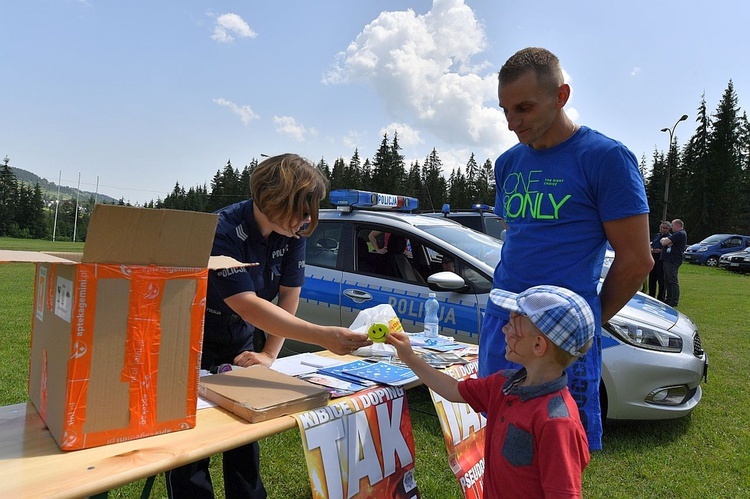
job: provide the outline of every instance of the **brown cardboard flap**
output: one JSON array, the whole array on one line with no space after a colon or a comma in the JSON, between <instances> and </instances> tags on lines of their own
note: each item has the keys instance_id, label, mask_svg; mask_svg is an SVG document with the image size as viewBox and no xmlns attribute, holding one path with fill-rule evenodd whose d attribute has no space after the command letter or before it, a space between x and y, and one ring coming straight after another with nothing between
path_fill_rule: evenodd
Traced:
<instances>
[{"instance_id":1,"label":"brown cardboard flap","mask_svg":"<svg viewBox=\"0 0 750 499\"><path fill-rule=\"evenodd\" d=\"M199 392L202 397L253 423L263 421L284 415L292 414L325 405L329 397L328 391L324 388L259 365L201 378Z\"/></svg>"},{"instance_id":2,"label":"brown cardboard flap","mask_svg":"<svg viewBox=\"0 0 750 499\"><path fill-rule=\"evenodd\" d=\"M207 267L218 218L215 214L175 210L160 210L111 205L97 204L90 220L82 261L86 263L111 263L135 265L153 265L180 267Z\"/></svg>"},{"instance_id":3,"label":"brown cardboard flap","mask_svg":"<svg viewBox=\"0 0 750 499\"><path fill-rule=\"evenodd\" d=\"M213 256L209 257L208 268L213 270L220 269L224 269L242 267L247 267L256 266L260 264L258 262L246 263L242 263L231 257L222 255L223 256Z\"/></svg>"},{"instance_id":4,"label":"brown cardboard flap","mask_svg":"<svg viewBox=\"0 0 750 499\"><path fill-rule=\"evenodd\" d=\"M44 253L51 256L58 257L64 259L69 260L76 263L80 263L83 255L81 252L55 252L45 251Z\"/></svg>"}]
</instances>

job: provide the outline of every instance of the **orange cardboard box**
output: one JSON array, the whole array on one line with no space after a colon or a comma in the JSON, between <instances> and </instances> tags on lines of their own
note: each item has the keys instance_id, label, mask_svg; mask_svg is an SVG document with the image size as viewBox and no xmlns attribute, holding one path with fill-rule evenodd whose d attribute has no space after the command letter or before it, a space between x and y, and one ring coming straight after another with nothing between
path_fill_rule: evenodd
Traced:
<instances>
[{"instance_id":1,"label":"orange cardboard box","mask_svg":"<svg viewBox=\"0 0 750 499\"><path fill-rule=\"evenodd\" d=\"M91 218L83 254L63 254L11 251L0 251L0 261L32 262L36 264L34 301L32 320L29 396L62 450L71 450L91 447L195 427L195 419L208 268L223 268L243 265L233 260L209 258L217 220L217 215L173 210L158 210L98 204Z\"/></svg>"}]
</instances>

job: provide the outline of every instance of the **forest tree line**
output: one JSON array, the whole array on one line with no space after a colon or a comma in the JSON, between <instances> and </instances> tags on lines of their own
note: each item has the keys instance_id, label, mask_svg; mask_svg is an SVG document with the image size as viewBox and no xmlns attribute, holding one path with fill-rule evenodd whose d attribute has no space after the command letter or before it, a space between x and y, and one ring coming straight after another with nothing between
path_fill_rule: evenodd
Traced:
<instances>
[{"instance_id":1,"label":"forest tree line","mask_svg":"<svg viewBox=\"0 0 750 499\"><path fill-rule=\"evenodd\" d=\"M667 153L655 149L649 165L645 156L641 158L639 168L643 176L650 208L650 226L655 233L663 215L666 181L669 174L668 220L679 218L684 221L691 243L715 233L750 233L750 129L746 113L740 109L731 79L716 109L711 115L703 96L697 109L694 130L688 141L680 148L675 135ZM472 152L464 167L453 169L446 178L437 149L433 149L423 160L406 164L396 134L390 139L385 133L379 147L372 158L361 158L357 148L348 161L340 157L330 164L323 158L316 164L329 180L331 189L349 188L412 196L419 199L419 210L439 211L445 202L453 208L467 208L476 203L494 205L495 193L493 163L490 157L479 163ZM88 219L93 209L94 199L56 201L44 198L38 185L32 187L15 179L6 157L0 169L0 236L31 238L51 238L54 233L58 240L85 240ZM214 175L209 185L185 187L177 181L170 195L145 204L149 208L163 208L209 212L249 198L249 177L258 160L254 159L240 170L229 162ZM331 207L325 200L322 207Z\"/></svg>"}]
</instances>

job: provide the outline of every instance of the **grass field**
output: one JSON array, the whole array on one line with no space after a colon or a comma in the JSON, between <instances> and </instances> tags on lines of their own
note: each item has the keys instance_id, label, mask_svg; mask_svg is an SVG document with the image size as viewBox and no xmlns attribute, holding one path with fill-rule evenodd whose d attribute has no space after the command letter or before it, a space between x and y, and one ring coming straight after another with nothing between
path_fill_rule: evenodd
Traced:
<instances>
[{"instance_id":1,"label":"grass field","mask_svg":"<svg viewBox=\"0 0 750 499\"><path fill-rule=\"evenodd\" d=\"M684 264L680 271L682 296L679 308L697 324L710 359L709 382L704 385L703 400L689 417L678 420L610 423L605 427L604 450L595 453L584 475L584 496L598 498L647 498L750 497L750 398L748 385L750 354L750 276L737 275L718 269ZM4 405L26 401L33 272L33 264L1 264L0 272L0 402ZM407 395L417 448L416 477L423 497L433 499L460 497L460 490L448 466L439 424L427 392L420 388L407 391ZM293 430L261 441L263 475L271 498L311 498L298 431ZM22 242L0 238L0 249L18 249L70 251L81 247L52 247L50 242ZM140 496L141 482L111 491L110 496L128 498ZM166 497L163 476L158 476L152 497ZM220 483L219 458L212 461L215 485Z\"/></svg>"}]
</instances>

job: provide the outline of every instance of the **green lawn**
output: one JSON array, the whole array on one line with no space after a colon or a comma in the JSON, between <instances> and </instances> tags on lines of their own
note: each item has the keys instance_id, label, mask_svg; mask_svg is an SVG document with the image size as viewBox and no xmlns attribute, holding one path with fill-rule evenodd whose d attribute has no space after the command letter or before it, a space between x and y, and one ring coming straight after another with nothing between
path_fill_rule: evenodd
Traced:
<instances>
[{"instance_id":1,"label":"green lawn","mask_svg":"<svg viewBox=\"0 0 750 499\"><path fill-rule=\"evenodd\" d=\"M669 497L676 498L711 497L750 497L750 392L746 387L750 369L750 337L747 333L750 314L750 276L736 275L720 269L683 265L680 271L682 290L680 309L697 324L710 359L709 382L704 385L703 399L691 416L679 420L611 423L605 427L604 450L594 454L584 476L584 495L597 498ZM26 391L33 278L33 264L1 264L0 272L0 403L11 404L27 400ZM417 449L416 476L423 498L460 498L459 488L449 468L437 418L427 392L421 388L407 391ZM272 498L310 498L305 465L298 432L293 430L261 441L263 475ZM80 250L81 246L60 248L50 242L22 242L0 238L0 249L49 249L59 251ZM112 491L111 497L139 497L141 482ZM152 497L166 497L163 476L158 476ZM216 483L220 483L219 458L212 465Z\"/></svg>"}]
</instances>

